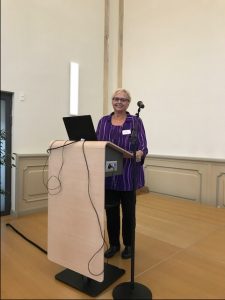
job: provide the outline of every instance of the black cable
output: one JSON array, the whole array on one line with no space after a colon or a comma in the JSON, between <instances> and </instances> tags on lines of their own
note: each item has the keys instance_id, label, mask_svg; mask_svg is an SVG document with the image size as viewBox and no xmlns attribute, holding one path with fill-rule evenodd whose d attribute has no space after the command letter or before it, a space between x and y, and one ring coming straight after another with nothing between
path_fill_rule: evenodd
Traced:
<instances>
[{"instance_id":1,"label":"black cable","mask_svg":"<svg viewBox=\"0 0 225 300\"><path fill-rule=\"evenodd\" d=\"M42 172L43 176L42 175L44 185L48 191L49 193L49 190L54 190L58 188L59 188L59 191L57 193L53 193L53 195L55 195L60 192L62 187L60 179L60 175L64 162L64 158L63 154L64 150L64 147L76 142L77 141L73 141L67 144L65 144L69 141L65 141L65 142L62 146L56 147L52 147L56 141L56 140L52 142L49 149L47 149L47 152L50 153L51 151L52 150L62 148L62 163L61 165L57 176L52 176L48 179L47 184L44 181L44 171L47 165L47 163L49 159L49 157L47 157L47 159L43 168ZM18 234L24 239L40 250L46 254L47 254L47 252L46 250L42 248L31 240L29 239L25 236L13 226L11 224L7 223L6 226L10 227ZM48 183L51 177L52 178L54 177L58 180L59 184L60 185L56 187L51 189L48 187Z\"/></svg>"},{"instance_id":2,"label":"black cable","mask_svg":"<svg viewBox=\"0 0 225 300\"><path fill-rule=\"evenodd\" d=\"M62 184L60 178L60 174L62 170L64 163L64 149L65 147L77 142L78 141L73 141L69 142L68 140L65 141L63 145L57 147L53 147L54 143L58 141L56 140L51 143L50 148L47 149L47 153L49 153L49 155L46 160L45 164L42 170L42 178L43 184L47 190L49 195L56 195L60 192L62 188ZM62 148L62 162L57 176L54 175L48 178L47 182L44 181L44 172L51 154L51 151L57 149L59 149ZM49 183L52 179L56 179L56 180L58 183L59 184L55 187L51 188L49 187ZM56 190L58 191L55 191ZM54 191L56 192L53 192Z\"/></svg>"},{"instance_id":3,"label":"black cable","mask_svg":"<svg viewBox=\"0 0 225 300\"><path fill-rule=\"evenodd\" d=\"M95 207L91 197L90 188L90 173L86 156L84 148L84 145L85 141L83 141L82 148L85 161L88 175L88 194L90 202L94 211L96 215L100 231L100 232L103 242L102 246L96 251L90 259L88 263L88 269L91 275L98 276L104 273L104 268L100 273L96 274L91 271L90 266L91 262L94 258L101 250L104 246L105 245L106 245L108 249L108 247L107 243L105 239L104 234L102 231L101 224L100 222L98 213Z\"/></svg>"},{"instance_id":4,"label":"black cable","mask_svg":"<svg viewBox=\"0 0 225 300\"><path fill-rule=\"evenodd\" d=\"M47 185L44 181L44 171L47 165L47 164L49 157L47 159L42 171L43 175L43 183L48 191L49 195L50 194L49 190L54 190L59 187L59 191L57 193L53 193L50 195L55 195L59 193L61 191L62 185L60 179L60 174L64 164L64 147L76 142L76 141L66 144L67 140L62 146L52 148L52 147L55 142L55 140L50 146L50 147L47 151L47 152L51 152L51 150L62 148L62 162L57 176L52 176L48 178ZM91 197L90 188L90 173L86 156L84 148L84 145L85 141L83 141L82 148L83 153L87 170L88 176L88 194L90 202L94 211L96 215L100 231L101 236L103 241L103 243L100 248L96 251L90 259L88 263L88 269L91 275L98 276L104 273L104 268L100 273L96 274L91 271L90 266L91 262L94 258L101 250L104 246L105 244L108 249L108 247L107 243L105 239L104 233L102 229L98 213L95 207ZM42 248L38 245L29 239L20 232L13 226L8 223L5 225L11 227L14 231L27 241L33 245L46 254L47 254L47 251ZM60 185L55 188L50 189L48 186L48 183L51 177L52 179L53 177L57 179ZM107 258L107 262L108 264L108 260Z\"/></svg>"},{"instance_id":5,"label":"black cable","mask_svg":"<svg viewBox=\"0 0 225 300\"><path fill-rule=\"evenodd\" d=\"M46 254L47 254L47 251L46 250L42 248L38 245L29 239L16 229L15 227L8 223L5 223L7 224L5 225L10 227L18 234L24 239L33 245Z\"/></svg>"},{"instance_id":6,"label":"black cable","mask_svg":"<svg viewBox=\"0 0 225 300\"><path fill-rule=\"evenodd\" d=\"M60 146L52 148L54 147L51 146L55 145L53 144L59 140L55 140L55 142L54 140L50 146L51 147L47 149L47 153L51 152L51 151L56 149L63 148L66 146L68 146L74 143L79 142L77 141L71 141L69 142L71 143L66 143L70 141L69 140L66 140L64 144Z\"/></svg>"}]
</instances>

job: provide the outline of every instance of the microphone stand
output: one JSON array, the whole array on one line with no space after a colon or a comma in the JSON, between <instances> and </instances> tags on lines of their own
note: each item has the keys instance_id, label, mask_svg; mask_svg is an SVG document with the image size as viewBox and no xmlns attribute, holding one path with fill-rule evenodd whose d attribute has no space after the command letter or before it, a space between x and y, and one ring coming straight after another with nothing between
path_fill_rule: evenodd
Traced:
<instances>
[{"instance_id":1,"label":"microphone stand","mask_svg":"<svg viewBox=\"0 0 225 300\"><path fill-rule=\"evenodd\" d=\"M120 284L114 288L113 293L113 299L152 299L152 294L150 290L145 286L141 284L134 281L135 257L135 236L136 216L135 212L136 200L136 185L137 173L136 156L136 152L138 149L137 139L138 133L138 121L140 110L145 107L137 105L139 106L138 111L135 115L137 119L135 121L134 127L131 134L131 143L133 155L132 159L133 161L133 191L132 214L132 230L131 253L131 277L130 282L125 282Z\"/></svg>"}]
</instances>

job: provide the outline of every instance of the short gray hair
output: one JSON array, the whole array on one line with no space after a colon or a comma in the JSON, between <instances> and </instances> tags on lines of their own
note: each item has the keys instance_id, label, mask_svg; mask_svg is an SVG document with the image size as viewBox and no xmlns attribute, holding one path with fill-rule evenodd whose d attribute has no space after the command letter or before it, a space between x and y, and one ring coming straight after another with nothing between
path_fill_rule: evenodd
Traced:
<instances>
[{"instance_id":1,"label":"short gray hair","mask_svg":"<svg viewBox=\"0 0 225 300\"><path fill-rule=\"evenodd\" d=\"M112 96L112 100L119 92L121 92L125 93L127 98L129 101L130 103L131 101L131 97L129 91L125 90L127 89L122 88L118 88L113 94Z\"/></svg>"}]
</instances>

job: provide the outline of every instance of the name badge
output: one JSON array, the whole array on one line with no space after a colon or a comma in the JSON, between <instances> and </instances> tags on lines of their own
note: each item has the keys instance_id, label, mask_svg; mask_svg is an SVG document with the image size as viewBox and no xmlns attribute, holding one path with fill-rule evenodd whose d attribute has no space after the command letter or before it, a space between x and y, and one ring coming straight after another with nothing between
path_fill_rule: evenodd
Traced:
<instances>
[{"instance_id":1,"label":"name badge","mask_svg":"<svg viewBox=\"0 0 225 300\"><path fill-rule=\"evenodd\" d=\"M124 130L123 129L122 134L125 135L131 134L131 130L129 129L128 130Z\"/></svg>"}]
</instances>

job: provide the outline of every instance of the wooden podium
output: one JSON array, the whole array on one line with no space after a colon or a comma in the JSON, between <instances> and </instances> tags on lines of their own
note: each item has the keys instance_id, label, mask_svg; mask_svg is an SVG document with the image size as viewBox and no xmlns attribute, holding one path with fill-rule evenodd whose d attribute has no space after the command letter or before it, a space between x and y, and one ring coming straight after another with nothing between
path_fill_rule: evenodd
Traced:
<instances>
[{"instance_id":1,"label":"wooden podium","mask_svg":"<svg viewBox=\"0 0 225 300\"><path fill-rule=\"evenodd\" d=\"M56 141L51 144L48 171L48 187L49 191L48 204L48 259L67 268L54 277L59 280L94 297L96 296L121 276L123 275L125 271L114 266L104 263L104 218L105 176L109 176L122 173L123 157L130 158L132 154L109 142L101 142L81 141L77 142L67 141ZM110 163L114 164L112 170Z\"/></svg>"}]
</instances>

